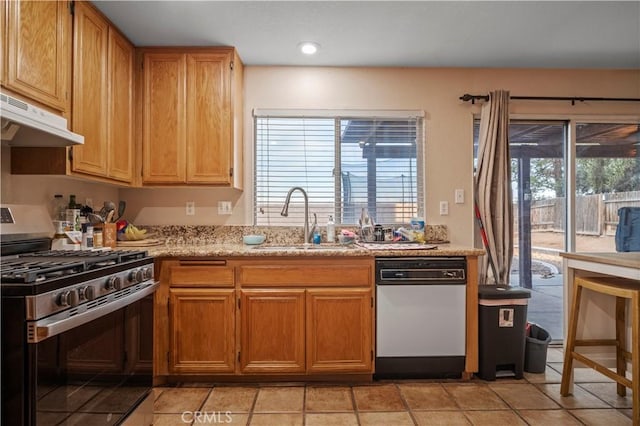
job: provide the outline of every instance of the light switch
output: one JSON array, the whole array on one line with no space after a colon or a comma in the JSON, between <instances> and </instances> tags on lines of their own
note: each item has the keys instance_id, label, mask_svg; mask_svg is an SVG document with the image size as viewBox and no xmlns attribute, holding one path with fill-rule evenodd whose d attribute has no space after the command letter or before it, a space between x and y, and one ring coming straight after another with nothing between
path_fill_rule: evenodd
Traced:
<instances>
[{"instance_id":1,"label":"light switch","mask_svg":"<svg viewBox=\"0 0 640 426\"><path fill-rule=\"evenodd\" d=\"M219 201L218 204L218 214L221 215L231 215L232 213L232 202L230 201Z\"/></svg>"},{"instance_id":2,"label":"light switch","mask_svg":"<svg viewBox=\"0 0 640 426\"><path fill-rule=\"evenodd\" d=\"M448 215L449 213L449 206L447 201L441 201L440 204L440 215Z\"/></svg>"},{"instance_id":3,"label":"light switch","mask_svg":"<svg viewBox=\"0 0 640 426\"><path fill-rule=\"evenodd\" d=\"M462 189L456 189L455 192L455 203L458 204L463 204L464 202L464 190Z\"/></svg>"}]
</instances>

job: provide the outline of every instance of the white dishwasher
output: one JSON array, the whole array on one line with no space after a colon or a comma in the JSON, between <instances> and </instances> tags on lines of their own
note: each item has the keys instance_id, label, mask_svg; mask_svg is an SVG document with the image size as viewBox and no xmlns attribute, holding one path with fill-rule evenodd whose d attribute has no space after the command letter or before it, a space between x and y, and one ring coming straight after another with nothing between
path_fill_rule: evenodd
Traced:
<instances>
[{"instance_id":1,"label":"white dishwasher","mask_svg":"<svg viewBox=\"0 0 640 426\"><path fill-rule=\"evenodd\" d=\"M466 305L466 259L462 257L376 257L376 359L375 378L412 378L459 377L464 370L465 355Z\"/></svg>"}]
</instances>

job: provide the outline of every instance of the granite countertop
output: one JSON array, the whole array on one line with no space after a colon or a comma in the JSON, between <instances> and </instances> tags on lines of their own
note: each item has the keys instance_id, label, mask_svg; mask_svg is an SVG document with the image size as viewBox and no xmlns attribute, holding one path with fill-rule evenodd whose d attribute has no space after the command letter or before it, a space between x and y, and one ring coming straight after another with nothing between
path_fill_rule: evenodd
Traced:
<instances>
[{"instance_id":1,"label":"granite countertop","mask_svg":"<svg viewBox=\"0 0 640 426\"><path fill-rule=\"evenodd\" d=\"M355 244L345 246L337 244L324 243L319 245L311 245L306 249L298 242L303 241L303 229L299 227L235 226L164 226L146 227L153 238L155 245L142 245L134 248L147 250L150 255L156 257L237 257L250 256L254 257L319 256L389 256L393 257L422 256L479 256L486 253L481 249L448 244L448 231L444 225L426 225L425 236L428 245L436 247L432 249L417 249L415 244L406 244L407 249L391 249L390 245L380 244L380 248L368 249ZM242 244L243 235L259 234L266 236L266 243L255 246ZM322 233L322 239L326 241L326 234ZM128 245L129 250L133 246Z\"/></svg>"},{"instance_id":2,"label":"granite countertop","mask_svg":"<svg viewBox=\"0 0 640 426\"><path fill-rule=\"evenodd\" d=\"M144 247L152 257L239 257L248 256L255 257L318 256L383 256L396 257L419 256L479 256L485 254L484 250L448 244L439 244L433 249L420 249L392 250L383 248L377 249L369 249L354 245L347 246L324 244L317 246L311 245L309 249L297 245L279 246L267 245L252 246L241 244L172 244Z\"/></svg>"}]
</instances>

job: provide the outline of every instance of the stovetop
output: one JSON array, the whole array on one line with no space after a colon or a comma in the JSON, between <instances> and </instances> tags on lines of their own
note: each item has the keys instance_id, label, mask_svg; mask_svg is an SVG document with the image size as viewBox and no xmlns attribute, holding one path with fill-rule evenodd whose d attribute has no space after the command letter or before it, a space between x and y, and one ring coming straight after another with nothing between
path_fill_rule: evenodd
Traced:
<instances>
[{"instance_id":1,"label":"stovetop","mask_svg":"<svg viewBox=\"0 0 640 426\"><path fill-rule=\"evenodd\" d=\"M152 263L153 261L146 251L123 251L115 250L93 251L57 251L50 250L3 257L0 265L1 273L1 283L3 295L22 295L37 294L61 288L129 269Z\"/></svg>"}]
</instances>

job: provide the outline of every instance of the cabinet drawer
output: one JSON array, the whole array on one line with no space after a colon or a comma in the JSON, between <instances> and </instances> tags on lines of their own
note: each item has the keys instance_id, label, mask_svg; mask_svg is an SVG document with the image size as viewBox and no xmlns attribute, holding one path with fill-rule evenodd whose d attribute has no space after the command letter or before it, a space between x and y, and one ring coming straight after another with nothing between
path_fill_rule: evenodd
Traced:
<instances>
[{"instance_id":1,"label":"cabinet drawer","mask_svg":"<svg viewBox=\"0 0 640 426\"><path fill-rule=\"evenodd\" d=\"M179 266L172 266L170 269L170 283L171 287L234 287L234 268L227 265L225 260L221 261L181 261Z\"/></svg>"},{"instance_id":2,"label":"cabinet drawer","mask_svg":"<svg viewBox=\"0 0 640 426\"><path fill-rule=\"evenodd\" d=\"M266 287L299 286L309 287L318 286L343 286L347 285L355 287L362 286L370 286L372 279L371 266L367 264L350 264L346 263L334 264L329 263L319 264L307 263L293 264L289 261L289 264L275 265L242 265L238 267L238 278L241 286L248 287Z\"/></svg>"}]
</instances>

